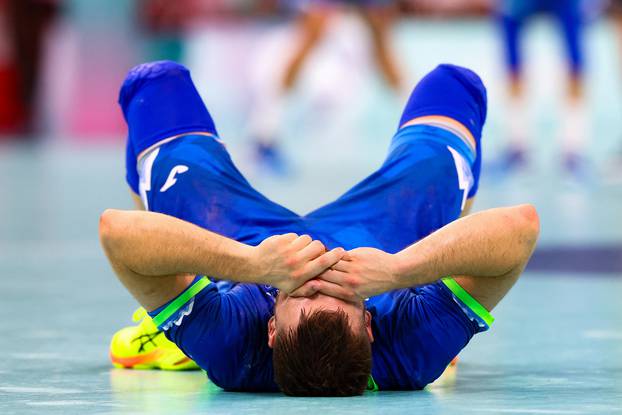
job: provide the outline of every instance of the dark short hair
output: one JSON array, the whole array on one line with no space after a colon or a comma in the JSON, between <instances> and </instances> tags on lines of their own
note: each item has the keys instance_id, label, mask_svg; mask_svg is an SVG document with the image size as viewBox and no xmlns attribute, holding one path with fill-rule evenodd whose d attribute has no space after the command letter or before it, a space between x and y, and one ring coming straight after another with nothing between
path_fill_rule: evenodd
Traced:
<instances>
[{"instance_id":1,"label":"dark short hair","mask_svg":"<svg viewBox=\"0 0 622 415\"><path fill-rule=\"evenodd\" d=\"M296 396L349 396L360 395L365 391L371 368L371 345L363 323L360 329L350 327L348 316L343 310L330 311L319 309L307 315L302 312L298 326L277 334L273 348L273 360L275 381L285 395Z\"/></svg>"}]
</instances>

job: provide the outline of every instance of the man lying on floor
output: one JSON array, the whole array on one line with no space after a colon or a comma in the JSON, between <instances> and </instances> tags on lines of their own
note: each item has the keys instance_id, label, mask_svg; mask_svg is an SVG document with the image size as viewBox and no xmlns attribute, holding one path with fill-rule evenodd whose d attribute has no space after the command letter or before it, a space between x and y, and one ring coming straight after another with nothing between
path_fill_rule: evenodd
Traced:
<instances>
[{"instance_id":1,"label":"man lying on floor","mask_svg":"<svg viewBox=\"0 0 622 415\"><path fill-rule=\"evenodd\" d=\"M493 209L460 218L469 208L477 191L481 161L481 133L486 114L486 91L478 76L468 69L442 64L421 80L409 99L382 167L335 201L302 217L257 193L236 168L218 136L213 120L194 87L187 69L171 61L139 65L130 72L121 89L120 101L129 129L127 152L127 180L144 211L106 210L100 218L101 243L119 279L154 320L116 334L110 347L113 363L125 367L189 368L196 362L216 385L233 391L282 391L288 395L343 396L360 394L368 390L419 389L436 379L476 333L487 330L493 319L489 313L517 281L534 248L539 230L537 212L529 205ZM161 336L162 331L188 358Z\"/></svg>"}]
</instances>

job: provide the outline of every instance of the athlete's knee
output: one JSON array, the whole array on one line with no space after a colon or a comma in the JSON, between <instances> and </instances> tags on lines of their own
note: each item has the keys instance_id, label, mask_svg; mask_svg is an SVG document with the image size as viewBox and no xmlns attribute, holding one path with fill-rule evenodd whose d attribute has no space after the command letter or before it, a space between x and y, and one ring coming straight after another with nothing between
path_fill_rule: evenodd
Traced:
<instances>
[{"instance_id":1,"label":"athlete's knee","mask_svg":"<svg viewBox=\"0 0 622 415\"><path fill-rule=\"evenodd\" d=\"M538 213L536 209L533 205L529 204L525 204L517 206L518 214L521 219L522 228L526 236L526 239L530 241L534 244L537 240L539 236L540 230L540 221Z\"/></svg>"},{"instance_id":2,"label":"athlete's knee","mask_svg":"<svg viewBox=\"0 0 622 415\"><path fill-rule=\"evenodd\" d=\"M126 80L147 79L163 76L176 76L190 72L183 64L168 60L162 60L160 61L153 61L140 64L132 68L128 73Z\"/></svg>"},{"instance_id":3,"label":"athlete's knee","mask_svg":"<svg viewBox=\"0 0 622 415\"><path fill-rule=\"evenodd\" d=\"M135 155L139 155L144 150L162 140L183 133L206 132L217 136L215 124L193 82L188 69L182 65L171 61L158 61L139 65L130 71L121 88L119 100L129 131L129 139Z\"/></svg>"},{"instance_id":4,"label":"athlete's knee","mask_svg":"<svg viewBox=\"0 0 622 415\"><path fill-rule=\"evenodd\" d=\"M487 90L480 76L472 70L464 67L451 65L442 65L438 67L442 67L452 75L462 86L466 90L476 103L477 107L480 110L481 120L482 125L485 120L487 112Z\"/></svg>"},{"instance_id":5,"label":"athlete's knee","mask_svg":"<svg viewBox=\"0 0 622 415\"><path fill-rule=\"evenodd\" d=\"M457 120L469 128L476 137L481 135L481 129L485 121L487 112L487 94L486 89L480 77L473 71L464 67L448 64L441 64L425 76L414 89L411 95L400 121L400 126L416 117L432 115L446 116Z\"/></svg>"},{"instance_id":6,"label":"athlete's knee","mask_svg":"<svg viewBox=\"0 0 622 415\"><path fill-rule=\"evenodd\" d=\"M462 91L466 92L471 99L476 103L478 108L483 111L482 118L484 119L486 115L487 103L487 93L485 85L479 75L472 70L468 68L456 65L448 64L440 64L425 77L430 79L431 87L435 89L444 89L448 92L458 93Z\"/></svg>"},{"instance_id":7,"label":"athlete's knee","mask_svg":"<svg viewBox=\"0 0 622 415\"><path fill-rule=\"evenodd\" d=\"M163 60L165 61L158 61L143 63L132 68L128 73L122 85L119 96L119 102L124 109L136 94L144 85L153 80L160 78L175 78L182 81L189 78L189 70L184 66L176 62Z\"/></svg>"}]
</instances>

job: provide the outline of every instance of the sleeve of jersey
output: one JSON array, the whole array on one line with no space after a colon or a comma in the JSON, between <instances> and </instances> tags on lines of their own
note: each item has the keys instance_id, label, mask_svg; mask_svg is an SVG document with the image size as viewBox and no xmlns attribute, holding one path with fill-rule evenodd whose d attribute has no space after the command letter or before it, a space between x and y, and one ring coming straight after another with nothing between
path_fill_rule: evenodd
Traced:
<instances>
[{"instance_id":1,"label":"sleeve of jersey","mask_svg":"<svg viewBox=\"0 0 622 415\"><path fill-rule=\"evenodd\" d=\"M254 376L256 367L248 364L255 355L255 350L251 348L263 338L257 329L256 316L252 309L243 307L243 301L236 301L232 295L220 292L217 285L204 276L197 276L188 288L173 300L161 307L149 313L157 327L190 358L206 371L211 381L225 390L274 390L273 382L266 382L263 376Z\"/></svg>"},{"instance_id":2,"label":"sleeve of jersey","mask_svg":"<svg viewBox=\"0 0 622 415\"><path fill-rule=\"evenodd\" d=\"M441 280L441 281L447 288L451 292L454 302L461 308L464 313L470 320L478 325L479 331L484 331L488 330L495 320L488 310L483 306L474 298L452 278L448 277Z\"/></svg>"},{"instance_id":3,"label":"sleeve of jersey","mask_svg":"<svg viewBox=\"0 0 622 415\"><path fill-rule=\"evenodd\" d=\"M158 329L162 331L167 331L175 326L180 327L184 317L191 314L193 310L196 296L210 284L210 280L202 276L196 276L192 283L181 293L175 298L164 305L150 312L149 313Z\"/></svg>"},{"instance_id":4,"label":"sleeve of jersey","mask_svg":"<svg viewBox=\"0 0 622 415\"><path fill-rule=\"evenodd\" d=\"M207 371L210 369L211 358L219 353L217 349L220 345L214 340L222 337L224 328L231 324L223 315L221 296L215 284L205 277L197 276L191 285L174 299L163 306L149 313L158 329L164 332L167 338L177 345L187 356L196 362L198 366ZM210 339L207 346L205 338Z\"/></svg>"},{"instance_id":5,"label":"sleeve of jersey","mask_svg":"<svg viewBox=\"0 0 622 415\"><path fill-rule=\"evenodd\" d=\"M438 378L450 363L468 343L475 334L487 330L494 319L486 310L469 295L469 300L464 294L468 294L452 279L446 279L423 288L421 294L412 296L403 309L407 315L404 319L407 323L400 325L400 332L396 337L395 352L405 373L409 374L409 379L402 381L409 383L411 388L420 389Z\"/></svg>"},{"instance_id":6,"label":"sleeve of jersey","mask_svg":"<svg viewBox=\"0 0 622 415\"><path fill-rule=\"evenodd\" d=\"M222 295L219 291L217 285L204 276L197 276L188 288L168 303L149 313L158 329L164 332L167 338L177 345L188 357L195 361L197 365L209 373L213 367L214 360L222 353L221 349L226 346L231 348L231 344L225 345L225 340L229 335L229 329L236 324L230 320L230 313L227 309L228 302L223 302ZM220 377L227 377L219 372Z\"/></svg>"}]
</instances>

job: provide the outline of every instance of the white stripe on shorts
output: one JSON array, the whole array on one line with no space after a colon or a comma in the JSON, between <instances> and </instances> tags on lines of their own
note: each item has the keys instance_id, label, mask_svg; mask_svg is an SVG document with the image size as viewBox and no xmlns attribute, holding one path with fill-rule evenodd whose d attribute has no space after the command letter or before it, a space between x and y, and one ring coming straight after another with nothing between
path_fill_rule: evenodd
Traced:
<instances>
[{"instance_id":1,"label":"white stripe on shorts","mask_svg":"<svg viewBox=\"0 0 622 415\"><path fill-rule=\"evenodd\" d=\"M463 190L463 197L461 206L461 210L463 210L469 193L474 184L474 179L469 164L465 158L457 151L448 145L447 148L451 153L454 159L455 164L458 177L459 187L460 190Z\"/></svg>"}]
</instances>

